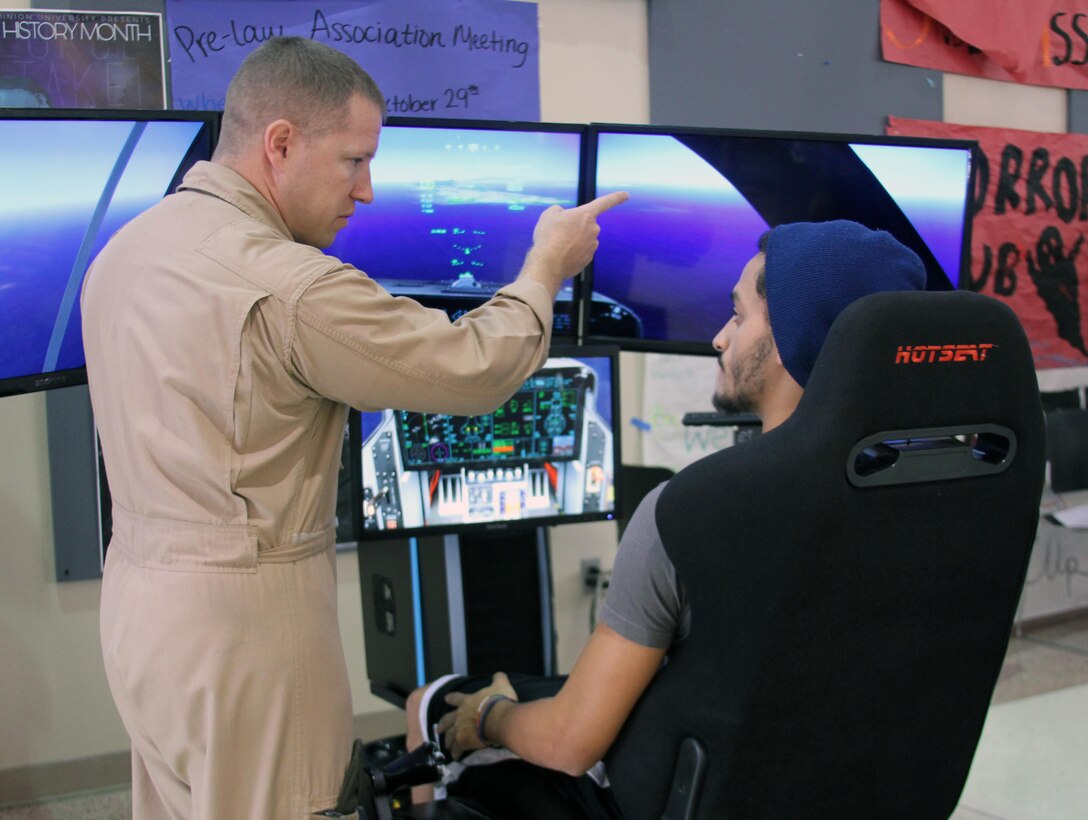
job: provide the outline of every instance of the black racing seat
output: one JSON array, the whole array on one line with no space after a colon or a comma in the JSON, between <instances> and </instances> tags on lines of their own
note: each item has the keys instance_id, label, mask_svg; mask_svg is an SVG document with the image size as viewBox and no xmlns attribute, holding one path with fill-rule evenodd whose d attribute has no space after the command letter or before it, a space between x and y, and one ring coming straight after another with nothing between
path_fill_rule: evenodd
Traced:
<instances>
[{"instance_id":1,"label":"black racing seat","mask_svg":"<svg viewBox=\"0 0 1088 820\"><path fill-rule=\"evenodd\" d=\"M1045 458L1044 422L1031 351L1016 315L998 300L968 292L898 292L870 295L844 310L826 340L799 406L787 422L762 436L701 460L672 478L656 507L659 529L692 605L692 635L676 648L627 723L607 759L609 777L627 820L658 820L666 809L676 756L687 739L696 739L704 756L702 784L670 818L948 817L958 802L1001 668L1038 522Z\"/></svg>"}]
</instances>

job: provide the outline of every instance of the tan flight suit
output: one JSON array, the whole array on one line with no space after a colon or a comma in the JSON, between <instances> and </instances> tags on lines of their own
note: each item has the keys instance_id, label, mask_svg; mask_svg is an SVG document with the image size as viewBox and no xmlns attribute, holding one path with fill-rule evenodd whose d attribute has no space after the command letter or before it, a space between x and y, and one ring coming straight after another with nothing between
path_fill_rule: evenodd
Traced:
<instances>
[{"instance_id":1,"label":"tan flight suit","mask_svg":"<svg viewBox=\"0 0 1088 820\"><path fill-rule=\"evenodd\" d=\"M352 743L352 705L337 619L334 542L337 475L348 406L469 414L494 410L546 359L552 316L550 294L536 282L519 282L504 289L492 302L452 325L444 313L390 295L364 274L310 247L294 243L278 214L243 178L223 166L200 162L175 193L119 231L95 261L84 286L81 303L90 390L112 494L114 534L107 555L101 607L101 638L109 685L133 745L134 813L137 818L298 818L334 805Z\"/></svg>"}]
</instances>

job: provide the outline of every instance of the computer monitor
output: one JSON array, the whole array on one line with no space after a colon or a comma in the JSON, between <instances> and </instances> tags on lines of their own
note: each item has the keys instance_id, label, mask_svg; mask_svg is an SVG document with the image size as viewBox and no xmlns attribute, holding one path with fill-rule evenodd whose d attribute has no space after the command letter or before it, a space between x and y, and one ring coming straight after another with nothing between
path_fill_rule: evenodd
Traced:
<instances>
[{"instance_id":1,"label":"computer monitor","mask_svg":"<svg viewBox=\"0 0 1088 820\"><path fill-rule=\"evenodd\" d=\"M170 192L196 161L210 158L216 137L217 116L214 112L18 109L0 109L0 249L0 397L86 382L79 304L80 287L90 261L118 228Z\"/></svg>"},{"instance_id":2,"label":"computer monitor","mask_svg":"<svg viewBox=\"0 0 1088 820\"><path fill-rule=\"evenodd\" d=\"M453 319L477 306L515 278L532 243L533 230L540 214L551 205L577 206L581 192L584 125L393 118L383 127L379 149L372 167L374 202L360 208L326 252L361 269L395 295L409 296L429 306L444 309ZM578 330L574 284L568 284L558 296L553 327L555 335L574 336Z\"/></svg>"},{"instance_id":3,"label":"computer monitor","mask_svg":"<svg viewBox=\"0 0 1088 820\"><path fill-rule=\"evenodd\" d=\"M731 314L730 294L746 262L757 252L757 238L770 227L787 222L850 219L888 232L917 252L928 270L928 289L957 288L969 256L969 182L973 142L895 137L805 134L594 124L588 130L588 197L626 189L631 200L601 216L602 241L590 268L587 291L585 337L591 341L613 341L627 348L711 354L711 340Z\"/></svg>"},{"instance_id":4,"label":"computer monitor","mask_svg":"<svg viewBox=\"0 0 1088 820\"><path fill-rule=\"evenodd\" d=\"M494 412L473 416L455 416L398 410L359 414L361 539L518 527L613 519L617 513L616 472L619 463L618 418L618 348L605 346L555 347L544 366L526 381L516 393Z\"/></svg>"}]
</instances>

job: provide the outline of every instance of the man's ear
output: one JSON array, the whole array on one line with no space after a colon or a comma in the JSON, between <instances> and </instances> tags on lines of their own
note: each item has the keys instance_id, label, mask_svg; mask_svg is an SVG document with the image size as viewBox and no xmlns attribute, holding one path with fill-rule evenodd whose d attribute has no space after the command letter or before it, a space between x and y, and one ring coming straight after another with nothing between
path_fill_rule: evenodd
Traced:
<instances>
[{"instance_id":1,"label":"man's ear","mask_svg":"<svg viewBox=\"0 0 1088 820\"><path fill-rule=\"evenodd\" d=\"M264 133L264 149L267 160L278 169L287 160L289 149L294 147L298 137L298 131L290 121L285 119L280 119L274 121L267 126Z\"/></svg>"}]
</instances>

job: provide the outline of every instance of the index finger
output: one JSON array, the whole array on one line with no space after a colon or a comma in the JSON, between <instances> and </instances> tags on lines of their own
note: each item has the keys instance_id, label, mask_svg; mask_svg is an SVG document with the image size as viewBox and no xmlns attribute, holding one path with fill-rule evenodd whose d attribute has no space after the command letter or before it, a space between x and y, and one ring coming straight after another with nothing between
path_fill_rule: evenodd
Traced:
<instances>
[{"instance_id":1,"label":"index finger","mask_svg":"<svg viewBox=\"0 0 1088 820\"><path fill-rule=\"evenodd\" d=\"M628 193L624 191L618 191L603 195L579 207L591 213L594 217L613 207L627 201L629 197Z\"/></svg>"}]
</instances>

